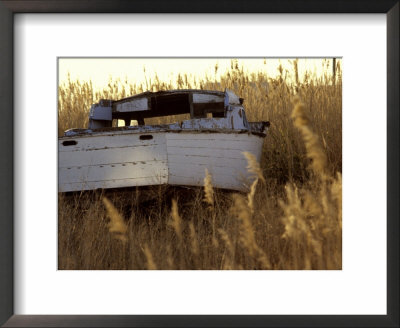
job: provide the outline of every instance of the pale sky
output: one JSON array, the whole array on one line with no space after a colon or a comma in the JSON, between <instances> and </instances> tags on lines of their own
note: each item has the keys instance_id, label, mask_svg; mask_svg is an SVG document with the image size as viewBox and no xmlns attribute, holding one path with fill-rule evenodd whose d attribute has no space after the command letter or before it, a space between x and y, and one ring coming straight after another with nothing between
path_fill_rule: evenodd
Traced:
<instances>
[{"instance_id":1,"label":"pale sky","mask_svg":"<svg viewBox=\"0 0 400 328\"><path fill-rule=\"evenodd\" d=\"M69 72L72 80L79 79L83 81L92 81L95 88L102 88L106 86L111 76L114 80L120 78L123 82L126 78L129 83L141 84L145 82L145 74L148 78L153 78L156 72L161 81L175 81L179 73L191 75L201 78L207 75L213 78L215 75L215 65L218 64L218 70L217 77L230 69L231 63L231 58L59 58L59 83L66 81ZM238 58L239 67L243 66L244 70L250 72L263 72L272 78L279 74L277 69L280 64L292 74L294 66L290 63L290 59L260 58ZM298 65L299 69L299 75L301 78L306 70L319 76L323 71L323 59L299 59ZM332 65L332 59L328 59L325 63L329 63L329 73L331 73Z\"/></svg>"}]
</instances>

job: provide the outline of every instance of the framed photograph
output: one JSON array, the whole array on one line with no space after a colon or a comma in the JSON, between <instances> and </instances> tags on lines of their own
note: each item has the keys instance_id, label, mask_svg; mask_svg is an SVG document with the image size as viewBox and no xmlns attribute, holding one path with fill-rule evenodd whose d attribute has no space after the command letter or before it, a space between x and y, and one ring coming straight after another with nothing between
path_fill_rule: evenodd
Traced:
<instances>
[{"instance_id":1,"label":"framed photograph","mask_svg":"<svg viewBox=\"0 0 400 328\"><path fill-rule=\"evenodd\" d=\"M0 323L5 326L250 326L388 326L399 326L398 260L399 122L398 81L399 1L356 1L338 5L335 1L309 2L243 2L187 4L180 1L94 1L86 4L67 1L0 1L1 40L1 144L6 154L0 158L0 201L1 217Z\"/></svg>"}]
</instances>

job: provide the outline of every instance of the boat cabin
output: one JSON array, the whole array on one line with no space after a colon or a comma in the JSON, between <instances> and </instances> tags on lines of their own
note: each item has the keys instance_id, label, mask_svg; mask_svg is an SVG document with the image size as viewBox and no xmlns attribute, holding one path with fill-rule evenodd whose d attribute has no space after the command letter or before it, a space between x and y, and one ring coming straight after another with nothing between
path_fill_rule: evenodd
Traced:
<instances>
[{"instance_id":1,"label":"boat cabin","mask_svg":"<svg viewBox=\"0 0 400 328\"><path fill-rule=\"evenodd\" d=\"M147 92L130 97L115 101L111 100L102 100L98 103L93 105L90 110L89 121L89 129L95 129L112 127L113 120L124 120L125 126L129 126L131 121L136 121L138 126L146 125L144 119L165 116L186 114L190 114L190 119L200 119L209 117L216 118L225 118L229 116L227 112L234 109L233 107L242 105L243 99L236 96L235 94L228 90L224 92L219 91L199 90L175 90L171 91ZM244 114L243 109L240 114Z\"/></svg>"}]
</instances>

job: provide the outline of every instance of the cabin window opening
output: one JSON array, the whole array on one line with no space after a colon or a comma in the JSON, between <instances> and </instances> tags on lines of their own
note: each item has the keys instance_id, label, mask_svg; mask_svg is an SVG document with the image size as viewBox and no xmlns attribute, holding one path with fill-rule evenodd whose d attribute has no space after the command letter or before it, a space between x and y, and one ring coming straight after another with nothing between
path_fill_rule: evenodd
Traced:
<instances>
[{"instance_id":1,"label":"cabin window opening","mask_svg":"<svg viewBox=\"0 0 400 328\"><path fill-rule=\"evenodd\" d=\"M127 118L129 119L117 119L113 121L115 121L115 125L112 125L118 127L131 126L135 126L142 125L144 124L144 120L142 124L141 123L140 125L141 121L140 119L131 119Z\"/></svg>"},{"instance_id":2,"label":"cabin window opening","mask_svg":"<svg viewBox=\"0 0 400 328\"><path fill-rule=\"evenodd\" d=\"M176 123L182 121L191 119L190 118L190 114L181 114L177 115L171 115L163 116L149 117L144 119L145 126L146 125L154 125L169 124Z\"/></svg>"},{"instance_id":3,"label":"cabin window opening","mask_svg":"<svg viewBox=\"0 0 400 328\"><path fill-rule=\"evenodd\" d=\"M214 112L213 114L212 112L212 117L215 118L222 118L226 117L225 112Z\"/></svg>"},{"instance_id":4,"label":"cabin window opening","mask_svg":"<svg viewBox=\"0 0 400 328\"><path fill-rule=\"evenodd\" d=\"M138 100L134 100L127 98L121 101L115 101L113 104L113 118L117 120L130 120L129 123L118 122L118 126L135 125L130 122L135 119L138 125L154 125L169 124L191 119L207 118L220 117L218 118L226 117L225 112L225 105L222 99L214 99L216 96L202 95L198 95L194 98L193 94L185 92L181 93L164 94L151 96L146 99ZM128 110L130 101L138 106L143 106ZM124 104L126 110L121 110Z\"/></svg>"},{"instance_id":5,"label":"cabin window opening","mask_svg":"<svg viewBox=\"0 0 400 328\"><path fill-rule=\"evenodd\" d=\"M185 94L175 94L160 96L155 96L151 97L151 110L154 114L154 116L175 115L190 113L190 108L189 95L184 93Z\"/></svg>"}]
</instances>

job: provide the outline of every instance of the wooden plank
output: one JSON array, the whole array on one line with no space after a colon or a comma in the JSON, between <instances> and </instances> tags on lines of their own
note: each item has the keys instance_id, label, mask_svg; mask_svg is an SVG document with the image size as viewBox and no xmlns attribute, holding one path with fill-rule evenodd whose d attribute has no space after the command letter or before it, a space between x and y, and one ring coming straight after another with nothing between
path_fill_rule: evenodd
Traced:
<instances>
[{"instance_id":1,"label":"wooden plank","mask_svg":"<svg viewBox=\"0 0 400 328\"><path fill-rule=\"evenodd\" d=\"M215 149L226 149L246 151L252 151L256 152L259 148L259 144L253 142L238 140L222 140L215 138L216 139L211 139L207 141L203 140L195 140L191 139L183 140L175 140L167 139L167 147L169 148L182 147L186 147L208 149L212 150Z\"/></svg>"},{"instance_id":2,"label":"wooden plank","mask_svg":"<svg viewBox=\"0 0 400 328\"><path fill-rule=\"evenodd\" d=\"M180 147L168 147L168 157L171 155L188 155L193 156L191 155L197 156L214 157L216 156L221 157L241 159L243 158L242 150L222 149L215 149L217 148L212 149L202 148ZM257 158L261 156L252 152Z\"/></svg>"},{"instance_id":3,"label":"wooden plank","mask_svg":"<svg viewBox=\"0 0 400 328\"><path fill-rule=\"evenodd\" d=\"M117 147L105 149L76 151L70 152L59 152L59 167L86 166L92 165L124 163L137 163L155 160L162 160L166 161L167 159L166 144L162 145L138 146L119 148Z\"/></svg>"},{"instance_id":4,"label":"wooden plank","mask_svg":"<svg viewBox=\"0 0 400 328\"><path fill-rule=\"evenodd\" d=\"M135 164L136 163L117 164L99 165L76 167L67 168L63 167L59 168L59 177L62 177L61 181L70 182L93 181L132 178L136 178L163 175L168 175L167 161L151 161L143 163Z\"/></svg>"},{"instance_id":5,"label":"wooden plank","mask_svg":"<svg viewBox=\"0 0 400 328\"><path fill-rule=\"evenodd\" d=\"M143 146L161 144L165 144L166 140L164 132L155 133L149 132L144 132L142 133L121 134L107 135L101 135L81 136L66 138L59 140L59 152L68 152L86 150L102 149L109 148L113 148L130 147L134 145L141 145ZM78 143L75 145L67 146L63 146L63 141L75 141ZM154 138L150 140L140 140L140 135L150 135Z\"/></svg>"},{"instance_id":6,"label":"wooden plank","mask_svg":"<svg viewBox=\"0 0 400 328\"><path fill-rule=\"evenodd\" d=\"M150 109L148 105L148 99L147 97L143 97L141 98L133 99L129 101L127 101L121 102L116 104L114 112L128 112L143 111L148 110Z\"/></svg>"},{"instance_id":7,"label":"wooden plank","mask_svg":"<svg viewBox=\"0 0 400 328\"><path fill-rule=\"evenodd\" d=\"M246 133L238 133L234 132L230 133L206 131L206 132L187 131L183 131L178 133L169 133L167 136L168 140L215 140L215 139L228 141L237 140L245 141L253 143L260 139L260 143L264 141L264 139L254 135Z\"/></svg>"},{"instance_id":8,"label":"wooden plank","mask_svg":"<svg viewBox=\"0 0 400 328\"><path fill-rule=\"evenodd\" d=\"M194 109L193 104L193 95L191 92L189 95L189 99L190 113L190 117L193 118L195 117Z\"/></svg>"},{"instance_id":9,"label":"wooden plank","mask_svg":"<svg viewBox=\"0 0 400 328\"><path fill-rule=\"evenodd\" d=\"M198 177L204 179L205 175L205 169L207 168L209 172L213 177L214 180L217 180L219 176L223 176L225 179L230 178L235 179L236 177L240 179L246 179L253 175L247 172L246 166L238 166L234 167L222 166L214 166L207 164L193 164L191 165L169 165L169 174L179 176L184 176L191 177L189 176Z\"/></svg>"},{"instance_id":10,"label":"wooden plank","mask_svg":"<svg viewBox=\"0 0 400 328\"><path fill-rule=\"evenodd\" d=\"M66 185L73 183L79 183L82 185L93 182L96 182L102 186L101 188L112 188L107 181L130 179L132 180L138 180L131 186L136 186L138 181L157 181L157 184L167 183L168 179L168 169L166 161L158 162L154 161L143 164L127 164L107 165L89 166L66 168L59 168L59 189L66 191Z\"/></svg>"},{"instance_id":11,"label":"wooden plank","mask_svg":"<svg viewBox=\"0 0 400 328\"><path fill-rule=\"evenodd\" d=\"M198 93L194 93L192 94L193 98L193 103L207 103L220 102L224 102L224 96L213 95L211 94Z\"/></svg>"},{"instance_id":12,"label":"wooden plank","mask_svg":"<svg viewBox=\"0 0 400 328\"><path fill-rule=\"evenodd\" d=\"M191 156L209 158L224 158L232 160L235 159L242 161L244 158L243 152L247 151L255 155L256 159L259 161L261 157L262 145L264 140L255 136L246 134L240 135L216 133L210 133L206 136L201 134L186 134L186 139L184 136L177 133L171 133L167 135L167 146L168 158L176 156Z\"/></svg>"},{"instance_id":13,"label":"wooden plank","mask_svg":"<svg viewBox=\"0 0 400 328\"><path fill-rule=\"evenodd\" d=\"M228 166L235 167L239 165L246 167L247 165L247 161L243 155L241 158L233 158L218 156L211 157L202 155L202 156L191 155L183 154L177 155L171 153L168 157L169 166L184 164L186 165L197 164L217 166Z\"/></svg>"},{"instance_id":14,"label":"wooden plank","mask_svg":"<svg viewBox=\"0 0 400 328\"><path fill-rule=\"evenodd\" d=\"M116 180L100 181L84 182L66 183L59 185L59 192L65 192L87 190L101 189L112 188L132 187L139 186L143 186L165 184L156 177L151 175L151 177L135 178ZM161 177L164 182L166 179L166 177Z\"/></svg>"}]
</instances>

